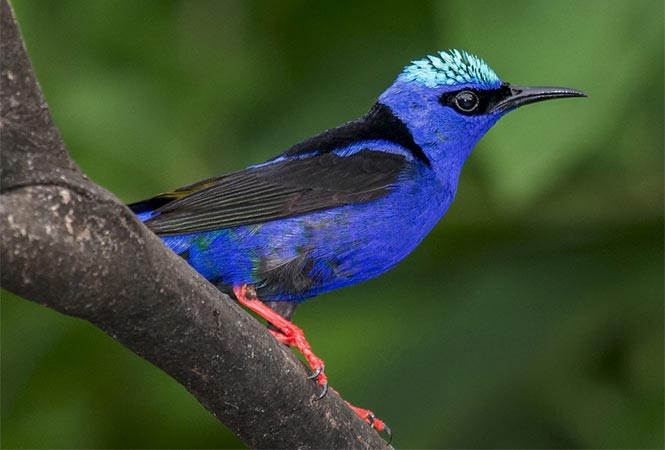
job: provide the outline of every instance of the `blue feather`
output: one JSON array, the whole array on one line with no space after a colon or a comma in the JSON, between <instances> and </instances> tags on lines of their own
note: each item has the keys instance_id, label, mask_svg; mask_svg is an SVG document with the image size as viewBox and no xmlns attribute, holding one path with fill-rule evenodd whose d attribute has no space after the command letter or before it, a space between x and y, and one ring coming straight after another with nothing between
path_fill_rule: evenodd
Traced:
<instances>
[{"instance_id":1,"label":"blue feather","mask_svg":"<svg viewBox=\"0 0 665 450\"><path fill-rule=\"evenodd\" d=\"M551 98L582 96L582 92L561 88L522 88L503 83L489 66L479 58L464 51L453 50L413 62L402 72L365 117L330 130L294 146L273 159L238 172L203 181L129 206L172 250L185 258L200 273L223 290L231 292L234 286L253 284L261 300L299 302L323 292L355 284L384 273L412 252L446 212L454 198L463 165L478 140L507 112L521 105Z\"/></svg>"}]
</instances>

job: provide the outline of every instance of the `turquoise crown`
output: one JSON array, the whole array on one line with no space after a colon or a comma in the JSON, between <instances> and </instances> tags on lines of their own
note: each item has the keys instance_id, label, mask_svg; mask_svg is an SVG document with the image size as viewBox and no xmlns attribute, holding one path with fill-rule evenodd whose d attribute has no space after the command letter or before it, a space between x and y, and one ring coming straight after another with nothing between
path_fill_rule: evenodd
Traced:
<instances>
[{"instance_id":1,"label":"turquoise crown","mask_svg":"<svg viewBox=\"0 0 665 450\"><path fill-rule=\"evenodd\" d=\"M480 58L472 54L455 49L440 51L437 56L429 55L423 59L414 61L409 65L405 67L401 77L406 80L419 82L430 88L446 85L467 84L476 84L488 89L498 88L502 83L496 73Z\"/></svg>"}]
</instances>

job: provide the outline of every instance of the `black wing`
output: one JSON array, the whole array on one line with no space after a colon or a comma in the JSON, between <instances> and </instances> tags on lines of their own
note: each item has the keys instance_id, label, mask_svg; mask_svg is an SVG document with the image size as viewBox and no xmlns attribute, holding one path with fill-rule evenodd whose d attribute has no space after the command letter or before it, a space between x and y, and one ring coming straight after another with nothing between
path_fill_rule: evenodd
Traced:
<instances>
[{"instance_id":1,"label":"black wing","mask_svg":"<svg viewBox=\"0 0 665 450\"><path fill-rule=\"evenodd\" d=\"M275 161L271 163L203 181L130 206L136 213L153 208L158 215L146 221L146 225L159 235L174 235L247 225L302 215L311 212L351 204L368 202L386 195L395 184L400 174L410 163L401 155L369 150L362 150L349 156L339 156L330 152Z\"/></svg>"}]
</instances>

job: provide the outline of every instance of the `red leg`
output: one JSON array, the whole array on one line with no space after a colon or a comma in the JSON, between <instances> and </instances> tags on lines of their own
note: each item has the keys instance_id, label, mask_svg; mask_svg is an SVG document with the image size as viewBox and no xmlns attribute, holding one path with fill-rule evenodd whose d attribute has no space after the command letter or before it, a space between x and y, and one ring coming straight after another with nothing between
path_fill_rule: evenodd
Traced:
<instances>
[{"instance_id":1,"label":"red leg","mask_svg":"<svg viewBox=\"0 0 665 450\"><path fill-rule=\"evenodd\" d=\"M324 362L314 354L310 345L305 338L303 331L293 323L278 314L268 306L257 298L253 288L246 285L242 285L234 287L234 293L237 299L240 303L258 314L272 324L278 331L270 330L273 335L276 339L285 344L296 347L306 359L313 371L311 378L316 378L318 383L323 389L319 398L322 398L327 393L328 387L327 377L324 372Z\"/></svg>"},{"instance_id":2,"label":"red leg","mask_svg":"<svg viewBox=\"0 0 665 450\"><path fill-rule=\"evenodd\" d=\"M317 378L317 383L324 388L319 398L324 397L328 389L327 377L324 373L324 362L314 354L301 329L278 314L268 306L257 298L253 287L242 285L234 288L234 294L240 303L264 318L280 331L269 330L279 342L296 347L304 356L314 372L310 378ZM389 439L388 444L392 438L391 430L384 422L377 418L372 411L356 407L347 402L345 403L363 420L378 431L387 433Z\"/></svg>"}]
</instances>

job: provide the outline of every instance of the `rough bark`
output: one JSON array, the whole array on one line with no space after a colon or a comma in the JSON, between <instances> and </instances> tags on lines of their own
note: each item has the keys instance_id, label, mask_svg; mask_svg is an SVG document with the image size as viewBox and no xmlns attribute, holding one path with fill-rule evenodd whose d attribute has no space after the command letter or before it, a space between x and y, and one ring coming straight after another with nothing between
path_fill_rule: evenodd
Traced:
<instances>
[{"instance_id":1,"label":"rough bark","mask_svg":"<svg viewBox=\"0 0 665 450\"><path fill-rule=\"evenodd\" d=\"M1 0L0 129L0 207L2 287L23 297L74 317L88 320L128 348L149 361L182 384L194 397L252 448L385 448L385 441L355 415L333 391L320 401L315 400L320 389L309 379L302 363L283 345L276 342L263 327L229 298L222 294L161 243L114 195L89 180L70 158L38 86L11 8L5 0Z\"/></svg>"}]
</instances>

